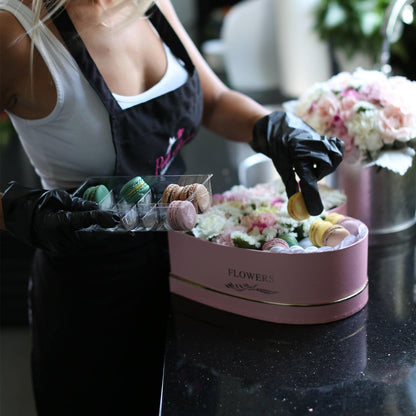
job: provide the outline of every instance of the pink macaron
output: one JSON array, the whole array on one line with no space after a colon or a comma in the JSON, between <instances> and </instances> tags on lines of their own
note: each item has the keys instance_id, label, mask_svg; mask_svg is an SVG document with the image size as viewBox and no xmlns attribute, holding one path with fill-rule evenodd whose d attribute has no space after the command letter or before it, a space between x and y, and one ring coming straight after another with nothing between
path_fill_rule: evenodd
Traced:
<instances>
[{"instance_id":1,"label":"pink macaron","mask_svg":"<svg viewBox=\"0 0 416 416\"><path fill-rule=\"evenodd\" d=\"M350 235L349 231L342 226L337 224L335 224L328 228L324 233L322 237L322 246L326 246L335 247L339 244L349 235Z\"/></svg>"},{"instance_id":2,"label":"pink macaron","mask_svg":"<svg viewBox=\"0 0 416 416\"><path fill-rule=\"evenodd\" d=\"M342 226L349 231L351 235L358 236L360 223L359 221L349 217L346 217L337 222L337 224Z\"/></svg>"},{"instance_id":3,"label":"pink macaron","mask_svg":"<svg viewBox=\"0 0 416 416\"><path fill-rule=\"evenodd\" d=\"M285 248L289 248L289 244L284 240L280 238L274 238L272 239L267 241L263 244L262 249L267 251L274 247Z\"/></svg>"},{"instance_id":4,"label":"pink macaron","mask_svg":"<svg viewBox=\"0 0 416 416\"><path fill-rule=\"evenodd\" d=\"M175 200L170 203L167 210L167 221L170 229L178 231L186 231L190 230L195 226L197 217L197 213L194 205L189 201Z\"/></svg>"},{"instance_id":5,"label":"pink macaron","mask_svg":"<svg viewBox=\"0 0 416 416\"><path fill-rule=\"evenodd\" d=\"M360 222L357 220L351 217L347 216L334 212L332 212L327 216L326 220L332 223L333 224L341 225L342 226L349 231L349 233L355 236L357 236L359 232L359 230Z\"/></svg>"}]
</instances>

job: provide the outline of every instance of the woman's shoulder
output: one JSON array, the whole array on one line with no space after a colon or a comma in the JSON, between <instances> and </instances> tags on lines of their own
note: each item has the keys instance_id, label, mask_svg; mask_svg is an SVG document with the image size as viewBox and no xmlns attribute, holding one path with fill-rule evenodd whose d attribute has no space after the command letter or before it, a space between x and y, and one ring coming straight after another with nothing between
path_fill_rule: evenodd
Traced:
<instances>
[{"instance_id":1,"label":"woman's shoulder","mask_svg":"<svg viewBox=\"0 0 416 416\"><path fill-rule=\"evenodd\" d=\"M0 51L1 57L0 62L8 62L9 59L17 59L27 55L28 49L30 46L30 38L21 24L10 12L4 10L0 10ZM6 67L12 67L12 65L3 65ZM4 69L2 64L2 70Z\"/></svg>"},{"instance_id":2,"label":"woman's shoulder","mask_svg":"<svg viewBox=\"0 0 416 416\"><path fill-rule=\"evenodd\" d=\"M2 42L1 41L0 47L8 48L18 43L13 41L21 39L21 37L25 35L25 30L21 24L15 16L9 10L1 9L0 5L0 34ZM11 46L9 42L14 42Z\"/></svg>"}]
</instances>

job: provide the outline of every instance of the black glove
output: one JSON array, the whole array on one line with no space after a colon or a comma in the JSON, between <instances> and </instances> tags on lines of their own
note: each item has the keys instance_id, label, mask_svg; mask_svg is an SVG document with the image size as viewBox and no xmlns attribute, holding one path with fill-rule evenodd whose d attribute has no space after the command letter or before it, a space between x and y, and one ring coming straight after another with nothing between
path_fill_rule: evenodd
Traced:
<instances>
[{"instance_id":1,"label":"black glove","mask_svg":"<svg viewBox=\"0 0 416 416\"><path fill-rule=\"evenodd\" d=\"M7 231L20 240L33 246L41 248L52 253L65 254L69 251L74 252L82 248L78 230L94 225L107 228L116 226L119 222L119 217L111 212L98 210L98 204L75 197L63 190L53 190L29 189L12 182L3 195L2 200L4 220Z\"/></svg>"},{"instance_id":2,"label":"black glove","mask_svg":"<svg viewBox=\"0 0 416 416\"><path fill-rule=\"evenodd\" d=\"M334 171L342 161L344 150L344 143L336 137L321 136L317 132L295 115L281 111L276 111L262 118L256 122L253 132L253 139L250 145L256 152L260 152L271 158L285 186L288 197L299 191L295 175L295 171L300 180L299 184L308 210L311 215L319 215L324 208L318 190L317 181Z\"/></svg>"}]
</instances>

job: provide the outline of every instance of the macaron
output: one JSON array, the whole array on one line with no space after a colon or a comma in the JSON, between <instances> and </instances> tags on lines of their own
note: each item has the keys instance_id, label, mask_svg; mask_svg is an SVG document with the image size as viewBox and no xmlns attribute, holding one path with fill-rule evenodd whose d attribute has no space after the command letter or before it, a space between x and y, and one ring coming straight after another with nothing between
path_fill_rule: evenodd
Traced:
<instances>
[{"instance_id":1,"label":"macaron","mask_svg":"<svg viewBox=\"0 0 416 416\"><path fill-rule=\"evenodd\" d=\"M194 205L198 213L203 213L209 208L211 200L209 192L207 188L202 184L197 183L189 186L188 192L189 196L188 196Z\"/></svg>"},{"instance_id":2,"label":"macaron","mask_svg":"<svg viewBox=\"0 0 416 416\"><path fill-rule=\"evenodd\" d=\"M100 185L92 186L86 189L83 194L83 199L96 202L98 203L102 201L109 193L109 192L108 188L104 185Z\"/></svg>"},{"instance_id":3,"label":"macaron","mask_svg":"<svg viewBox=\"0 0 416 416\"><path fill-rule=\"evenodd\" d=\"M309 232L309 237L311 241L314 245L318 247L327 246L334 247L338 245L344 238L351 234L342 226L337 224L333 224L329 221L318 219L312 223Z\"/></svg>"},{"instance_id":4,"label":"macaron","mask_svg":"<svg viewBox=\"0 0 416 416\"><path fill-rule=\"evenodd\" d=\"M327 221L331 222L333 224L337 224L338 222L339 221L345 218L345 216L336 212L331 212L331 213L327 215L326 220Z\"/></svg>"},{"instance_id":5,"label":"macaron","mask_svg":"<svg viewBox=\"0 0 416 416\"><path fill-rule=\"evenodd\" d=\"M195 226L197 218L197 213L195 208L193 204L189 201L175 200L170 203L167 210L167 219L168 225L172 230L181 231L186 231L190 230Z\"/></svg>"},{"instance_id":6,"label":"macaron","mask_svg":"<svg viewBox=\"0 0 416 416\"><path fill-rule=\"evenodd\" d=\"M274 247L285 248L289 248L289 244L284 240L280 238L272 238L272 239L265 242L262 247L262 250L266 251L270 250Z\"/></svg>"},{"instance_id":7,"label":"macaron","mask_svg":"<svg viewBox=\"0 0 416 416\"><path fill-rule=\"evenodd\" d=\"M297 192L290 197L288 201L287 208L289 214L294 220L300 221L308 219L310 216L305 203L304 198L301 192Z\"/></svg>"},{"instance_id":8,"label":"macaron","mask_svg":"<svg viewBox=\"0 0 416 416\"><path fill-rule=\"evenodd\" d=\"M333 212L335 213L331 213L327 216L326 220L332 222L333 224L337 224L342 226L348 230L351 235L357 236L359 232L359 228L360 224L359 221L353 218L344 216L345 215L340 214Z\"/></svg>"},{"instance_id":9,"label":"macaron","mask_svg":"<svg viewBox=\"0 0 416 416\"><path fill-rule=\"evenodd\" d=\"M297 240L294 236L287 234L282 234L284 235L280 235L279 238L285 241L286 241L290 248L291 247L299 244Z\"/></svg>"},{"instance_id":10,"label":"macaron","mask_svg":"<svg viewBox=\"0 0 416 416\"><path fill-rule=\"evenodd\" d=\"M166 187L162 195L161 203L169 203L176 200L190 200L194 205L197 213L202 213L206 211L210 205L211 200L209 192L207 188L202 184L194 183L189 185L183 186L176 184L171 184Z\"/></svg>"},{"instance_id":11,"label":"macaron","mask_svg":"<svg viewBox=\"0 0 416 416\"><path fill-rule=\"evenodd\" d=\"M313 245L317 246L318 247L322 246L321 241L322 243L322 237L325 231L333 225L331 222L320 219L316 219L311 225L309 231L309 238Z\"/></svg>"},{"instance_id":12,"label":"macaron","mask_svg":"<svg viewBox=\"0 0 416 416\"><path fill-rule=\"evenodd\" d=\"M139 202L150 189L149 185L139 176L131 179L122 187L120 191L120 195L124 198L127 203L134 204Z\"/></svg>"},{"instance_id":13,"label":"macaron","mask_svg":"<svg viewBox=\"0 0 416 416\"><path fill-rule=\"evenodd\" d=\"M182 187L177 184L169 184L164 190L162 195L161 202L165 204L170 202L176 199L178 199Z\"/></svg>"},{"instance_id":14,"label":"macaron","mask_svg":"<svg viewBox=\"0 0 416 416\"><path fill-rule=\"evenodd\" d=\"M322 246L326 246L335 247L343 241L346 237L350 235L349 231L342 226L341 225L335 224L328 228L324 233L322 237Z\"/></svg>"}]
</instances>

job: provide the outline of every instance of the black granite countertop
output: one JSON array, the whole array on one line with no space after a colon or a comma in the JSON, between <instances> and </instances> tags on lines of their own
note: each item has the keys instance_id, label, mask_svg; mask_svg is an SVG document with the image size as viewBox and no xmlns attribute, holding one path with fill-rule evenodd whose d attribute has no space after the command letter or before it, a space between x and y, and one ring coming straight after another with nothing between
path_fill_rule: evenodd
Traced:
<instances>
[{"instance_id":1,"label":"black granite countertop","mask_svg":"<svg viewBox=\"0 0 416 416\"><path fill-rule=\"evenodd\" d=\"M176 295L172 297L172 316L170 322L161 415L166 416L229 416L296 415L353 416L374 415L409 416L416 415L416 324L415 247L416 235L392 246L388 245L370 246L368 267L370 298L368 305L352 317L328 324L303 326L281 325L251 319L217 310L188 300Z\"/></svg>"}]
</instances>

